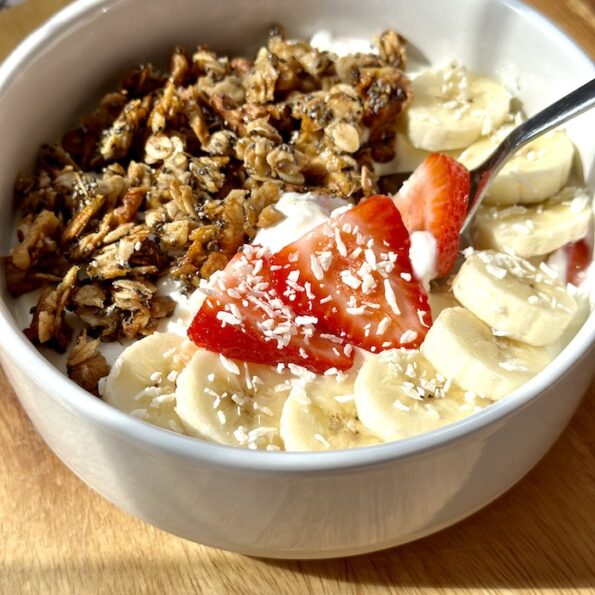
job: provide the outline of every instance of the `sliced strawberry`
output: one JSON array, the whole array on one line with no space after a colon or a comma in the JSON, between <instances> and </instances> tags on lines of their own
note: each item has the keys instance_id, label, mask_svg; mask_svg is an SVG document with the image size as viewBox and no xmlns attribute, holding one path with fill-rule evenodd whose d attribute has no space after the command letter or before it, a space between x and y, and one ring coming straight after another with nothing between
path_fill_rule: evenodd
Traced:
<instances>
[{"instance_id":1,"label":"sliced strawberry","mask_svg":"<svg viewBox=\"0 0 595 595\"><path fill-rule=\"evenodd\" d=\"M427 156L405 183L395 198L395 202L409 231L430 231L437 241L438 254L436 266L438 276L443 276L449 273L456 261L459 248L459 235L467 210L467 202L470 190L470 174L465 167L452 158L444 154L435 153Z\"/></svg>"},{"instance_id":2,"label":"sliced strawberry","mask_svg":"<svg viewBox=\"0 0 595 595\"><path fill-rule=\"evenodd\" d=\"M432 322L426 294L421 284L413 275L409 254L409 235L391 198L386 196L375 196L361 202L355 207L335 216L271 257L271 270L275 286L279 294L300 314L317 316L333 332L370 351L378 351L394 347L418 347Z\"/></svg>"},{"instance_id":3,"label":"sliced strawberry","mask_svg":"<svg viewBox=\"0 0 595 595\"><path fill-rule=\"evenodd\" d=\"M585 240L581 240L564 246L564 252L567 259L567 270L566 281L576 286L580 285L585 279L587 270L592 261L592 250Z\"/></svg>"},{"instance_id":4,"label":"sliced strawberry","mask_svg":"<svg viewBox=\"0 0 595 595\"><path fill-rule=\"evenodd\" d=\"M233 258L224 270L214 274L209 283L208 296L189 327L188 334L191 340L200 347L243 361L273 365L280 363L295 363L317 373L323 373L330 368L345 370L351 367L353 360L352 349L343 340L321 331L314 317L300 317L280 299L272 287L268 256L263 248L245 245L244 250Z\"/></svg>"}]
</instances>

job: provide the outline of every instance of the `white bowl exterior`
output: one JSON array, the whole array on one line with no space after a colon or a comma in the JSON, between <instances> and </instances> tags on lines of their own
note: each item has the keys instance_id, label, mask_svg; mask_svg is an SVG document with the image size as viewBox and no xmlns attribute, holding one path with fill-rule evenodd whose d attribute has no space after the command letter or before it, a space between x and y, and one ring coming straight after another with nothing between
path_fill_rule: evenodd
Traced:
<instances>
[{"instance_id":1,"label":"white bowl exterior","mask_svg":"<svg viewBox=\"0 0 595 595\"><path fill-rule=\"evenodd\" d=\"M4 353L1 361L26 411L50 448L85 482L122 509L165 530L197 542L250 555L283 558L320 558L353 555L398 545L440 530L482 508L518 481L544 455L566 425L590 382L595 351L519 411L466 437L414 455L390 461L334 471L244 470L203 460L199 456L187 459L131 438L103 424L97 424L79 412L65 407L60 395L37 381Z\"/></svg>"},{"instance_id":2,"label":"white bowl exterior","mask_svg":"<svg viewBox=\"0 0 595 595\"><path fill-rule=\"evenodd\" d=\"M410 443L424 446L420 452L390 444L355 454L336 453L337 467L317 463L336 460L311 454L264 453L270 463L240 466L248 454L201 444L148 427L126 415L89 405L89 397L67 380L60 380L18 334L7 305L11 303L3 288L0 316L2 363L26 411L50 447L83 480L121 508L168 531L205 544L261 556L297 558L356 554L402 543L445 527L485 505L517 481L541 458L565 426L590 381L595 355L592 345L595 323L594 316L566 352L564 374L533 381L533 399L516 395L484 411L476 418L494 423L461 422L470 432L443 431ZM202 41L222 50L239 53L262 38L270 22L286 23L290 33L307 35L324 26L341 35L367 36L391 26L405 34L413 45L413 56L439 65L454 57L478 72L494 73L510 84L518 74L518 92L529 114L595 76L595 67L561 33L526 8L504 0L408 1L265 0L210 3L206 0L115 0L74 4L34 36L11 57L0 74L0 125L4 138L0 148L0 209L10 211L14 174L29 165L38 144L56 137L128 64L167 53L176 42L191 47ZM567 127L580 152L591 185L595 185L595 113L585 114ZM3 218L3 251L8 251L11 221ZM7 74L18 61L21 70Z\"/></svg>"}]
</instances>

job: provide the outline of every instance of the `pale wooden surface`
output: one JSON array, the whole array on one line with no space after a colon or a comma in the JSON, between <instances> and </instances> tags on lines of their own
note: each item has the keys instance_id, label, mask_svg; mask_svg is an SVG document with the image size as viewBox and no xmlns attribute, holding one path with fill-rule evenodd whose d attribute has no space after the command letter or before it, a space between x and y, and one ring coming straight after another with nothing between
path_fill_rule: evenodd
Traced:
<instances>
[{"instance_id":1,"label":"pale wooden surface","mask_svg":"<svg viewBox=\"0 0 595 595\"><path fill-rule=\"evenodd\" d=\"M159 531L123 513L91 491L56 459L32 428L0 370L0 594L37 593L41 594L214 593L263 594L300 593L455 593L464 592L503 593L572 592L595 593L595 383L564 435L540 464L523 481L495 503L469 519L434 536L406 546L353 559L320 562L270 561L251 559L193 544ZM531 0L556 20L595 56L595 7L591 0ZM0 15L0 57L25 34L65 0L31 0Z\"/></svg>"}]
</instances>

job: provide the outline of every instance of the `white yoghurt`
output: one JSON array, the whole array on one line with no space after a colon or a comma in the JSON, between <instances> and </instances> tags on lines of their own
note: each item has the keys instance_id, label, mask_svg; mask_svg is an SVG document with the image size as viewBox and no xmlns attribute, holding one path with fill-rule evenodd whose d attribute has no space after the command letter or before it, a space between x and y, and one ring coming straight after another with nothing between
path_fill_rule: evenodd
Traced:
<instances>
[{"instance_id":1,"label":"white yoghurt","mask_svg":"<svg viewBox=\"0 0 595 595\"><path fill-rule=\"evenodd\" d=\"M167 277L162 277L157 284L157 295L170 297L176 304L174 311L170 317L161 320L157 330L161 332L171 332L182 336L186 336L188 328L197 312L200 308L205 298L205 294L198 289L188 295L183 292L183 286L181 282Z\"/></svg>"},{"instance_id":2,"label":"white yoghurt","mask_svg":"<svg viewBox=\"0 0 595 595\"><path fill-rule=\"evenodd\" d=\"M557 277L562 283L566 283L567 281L568 257L564 246L550 254L547 259L546 263L555 273Z\"/></svg>"},{"instance_id":3,"label":"white yoghurt","mask_svg":"<svg viewBox=\"0 0 595 595\"><path fill-rule=\"evenodd\" d=\"M291 192L282 194L275 206L286 218L269 227L261 229L257 234L254 243L267 247L273 252L277 252L287 245L295 241L319 225L328 221L331 213L334 209L345 206L345 202L335 197L313 193L299 193Z\"/></svg>"},{"instance_id":4,"label":"white yoghurt","mask_svg":"<svg viewBox=\"0 0 595 595\"><path fill-rule=\"evenodd\" d=\"M429 292L430 281L437 276L437 241L431 232L425 231L413 231L410 236L411 245L410 250L410 257L413 270L415 275L423 284L427 292Z\"/></svg>"},{"instance_id":5,"label":"white yoghurt","mask_svg":"<svg viewBox=\"0 0 595 595\"><path fill-rule=\"evenodd\" d=\"M329 30L320 30L313 35L310 41L310 45L318 50L331 52L341 57L356 53L377 54L378 50L368 40L360 38L344 37L335 37Z\"/></svg>"},{"instance_id":6,"label":"white yoghurt","mask_svg":"<svg viewBox=\"0 0 595 595\"><path fill-rule=\"evenodd\" d=\"M377 47L368 39L357 37L348 37L336 36L329 30L323 29L314 33L310 40L310 45L318 50L333 53L340 57L358 53L373 54L377 55L379 52ZM408 58L407 73L408 78L412 80L432 65L414 51Z\"/></svg>"}]
</instances>

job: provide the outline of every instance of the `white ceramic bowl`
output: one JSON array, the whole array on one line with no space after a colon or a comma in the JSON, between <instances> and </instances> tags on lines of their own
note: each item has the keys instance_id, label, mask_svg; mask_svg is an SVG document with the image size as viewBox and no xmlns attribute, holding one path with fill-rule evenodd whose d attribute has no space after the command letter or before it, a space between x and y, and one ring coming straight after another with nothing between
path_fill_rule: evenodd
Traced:
<instances>
[{"instance_id":1,"label":"white ceramic bowl","mask_svg":"<svg viewBox=\"0 0 595 595\"><path fill-rule=\"evenodd\" d=\"M546 370L508 398L463 421L428 434L395 443L351 451L303 454L255 452L210 444L155 428L116 410L81 390L42 358L22 334L11 313L12 304L3 285L0 312L1 361L22 404L51 449L86 483L123 509L167 531L209 545L253 555L292 558L321 558L362 553L403 543L437 531L477 511L517 482L547 451L564 428L591 380L594 360L595 316L591 317L573 341ZM29 165L40 143L57 137L130 64L167 54L175 44L207 43L219 50L241 53L261 43L270 22L286 23L290 34L306 36L323 27L341 35L369 36L392 25L409 39L416 59L439 63L456 57L471 68L519 84L518 92L529 114L595 76L595 65L573 42L534 11L512 0L299 0L227 0L215 3L204 0L111 0L75 2L30 36L0 68L0 184L2 251L8 253L11 235L11 195L15 174ZM595 182L595 114L587 114L569 126L592 186Z\"/></svg>"}]
</instances>

